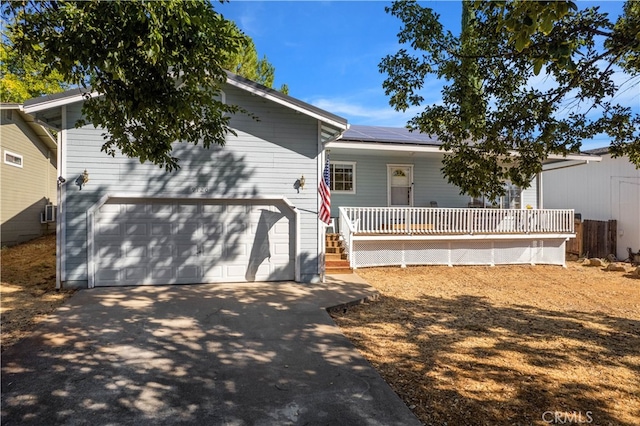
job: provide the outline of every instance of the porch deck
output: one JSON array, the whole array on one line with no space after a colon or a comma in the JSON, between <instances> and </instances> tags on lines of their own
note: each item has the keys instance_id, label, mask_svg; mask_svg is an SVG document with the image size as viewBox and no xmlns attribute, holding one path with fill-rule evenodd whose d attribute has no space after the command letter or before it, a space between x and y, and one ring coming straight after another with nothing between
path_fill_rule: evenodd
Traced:
<instances>
[{"instance_id":1,"label":"porch deck","mask_svg":"<svg viewBox=\"0 0 640 426\"><path fill-rule=\"evenodd\" d=\"M443 265L478 264L483 265L535 263L565 265L564 245L567 239L574 237L574 211L553 209L488 209L466 208L428 208L340 207L339 229L352 268L371 266L445 264Z\"/></svg>"}]
</instances>

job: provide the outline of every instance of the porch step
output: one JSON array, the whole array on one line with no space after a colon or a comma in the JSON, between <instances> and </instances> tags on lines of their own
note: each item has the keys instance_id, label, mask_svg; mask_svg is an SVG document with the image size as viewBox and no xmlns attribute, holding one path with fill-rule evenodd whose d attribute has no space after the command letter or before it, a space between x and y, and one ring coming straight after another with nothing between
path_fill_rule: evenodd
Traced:
<instances>
[{"instance_id":1,"label":"porch step","mask_svg":"<svg viewBox=\"0 0 640 426\"><path fill-rule=\"evenodd\" d=\"M325 273L330 274L349 274L353 272L350 267L346 252L340 240L340 235L336 233L327 233L325 239L326 243L325 266Z\"/></svg>"},{"instance_id":2,"label":"porch step","mask_svg":"<svg viewBox=\"0 0 640 426\"><path fill-rule=\"evenodd\" d=\"M349 274L353 272L349 264L349 260L325 260L325 273L330 274Z\"/></svg>"},{"instance_id":3,"label":"porch step","mask_svg":"<svg viewBox=\"0 0 640 426\"><path fill-rule=\"evenodd\" d=\"M327 261L331 261L348 260L347 255L343 250L339 252L335 253L329 252L329 250L327 247L327 251L325 254L325 260Z\"/></svg>"},{"instance_id":4,"label":"porch step","mask_svg":"<svg viewBox=\"0 0 640 426\"><path fill-rule=\"evenodd\" d=\"M327 274L333 275L346 274L352 274L353 270L347 266L348 267L331 267L330 269L328 266L325 270L326 275Z\"/></svg>"},{"instance_id":5,"label":"porch step","mask_svg":"<svg viewBox=\"0 0 640 426\"><path fill-rule=\"evenodd\" d=\"M326 249L326 253L331 254L345 254L346 256L346 249L345 251L344 247L333 247L327 246Z\"/></svg>"}]
</instances>

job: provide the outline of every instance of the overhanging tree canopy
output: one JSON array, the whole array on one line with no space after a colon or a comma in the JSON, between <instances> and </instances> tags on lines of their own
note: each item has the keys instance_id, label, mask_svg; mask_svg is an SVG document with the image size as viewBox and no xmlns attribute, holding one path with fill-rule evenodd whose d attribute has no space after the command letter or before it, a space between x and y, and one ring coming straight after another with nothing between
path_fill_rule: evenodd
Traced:
<instances>
[{"instance_id":1,"label":"overhanging tree canopy","mask_svg":"<svg viewBox=\"0 0 640 426\"><path fill-rule=\"evenodd\" d=\"M233 23L224 19L207 0L134 1L118 1L29 1L4 3L2 13L12 24L9 28L14 50L20 54L46 64L45 75L53 71L61 74L64 81L83 87L89 87L103 96L88 98L82 108L87 122L106 129L103 151L113 156L119 149L125 155L154 163L170 171L178 167L178 159L171 155L172 143L178 141L205 145L224 144L226 134L233 131L229 126L229 113L238 113L239 107L222 103L219 97L221 84L226 81L225 60L245 47L246 40Z\"/></svg>"},{"instance_id":2,"label":"overhanging tree canopy","mask_svg":"<svg viewBox=\"0 0 640 426\"><path fill-rule=\"evenodd\" d=\"M481 1L465 2L464 30L459 37L445 30L437 14L413 1L398 1L386 10L401 20L404 26L398 36L401 43L409 46L381 60L380 70L388 75L383 86L392 106L402 111L425 102L421 92L426 79L436 77L446 81L442 94L442 104L428 106L407 123L410 128L440 137L445 151L443 172L450 182L460 187L462 192L475 196L484 195L495 198L503 194L503 183L506 179L521 187L528 187L533 176L541 170L541 162L550 154L562 154L578 151L583 140L605 132L611 137L611 151L616 155L629 155L631 161L640 166L640 116L629 108L615 103L615 97L622 90L637 86L640 46L640 2L627 2L623 16L615 22L596 8L576 11L572 2ZM616 69L627 71L627 85L621 86L612 78Z\"/></svg>"}]
</instances>

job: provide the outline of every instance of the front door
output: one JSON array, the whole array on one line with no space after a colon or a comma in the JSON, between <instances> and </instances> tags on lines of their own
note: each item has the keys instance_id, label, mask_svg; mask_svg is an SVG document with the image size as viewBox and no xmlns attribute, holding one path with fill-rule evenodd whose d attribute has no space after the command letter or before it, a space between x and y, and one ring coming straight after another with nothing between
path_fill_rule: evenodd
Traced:
<instances>
[{"instance_id":1,"label":"front door","mask_svg":"<svg viewBox=\"0 0 640 426\"><path fill-rule=\"evenodd\" d=\"M387 175L388 173L388 204L392 207L408 207L413 206L413 165L388 165Z\"/></svg>"}]
</instances>

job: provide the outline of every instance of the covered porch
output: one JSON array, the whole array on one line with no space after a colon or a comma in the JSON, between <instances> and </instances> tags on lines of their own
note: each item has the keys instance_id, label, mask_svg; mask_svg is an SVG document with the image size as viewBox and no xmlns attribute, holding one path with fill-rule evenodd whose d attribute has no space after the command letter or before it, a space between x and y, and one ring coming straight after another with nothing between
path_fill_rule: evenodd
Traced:
<instances>
[{"instance_id":1,"label":"covered porch","mask_svg":"<svg viewBox=\"0 0 640 426\"><path fill-rule=\"evenodd\" d=\"M351 268L375 266L444 265L554 264L565 266L565 242L574 236L574 211L569 209L525 209L409 207L339 207L338 228Z\"/></svg>"}]
</instances>

